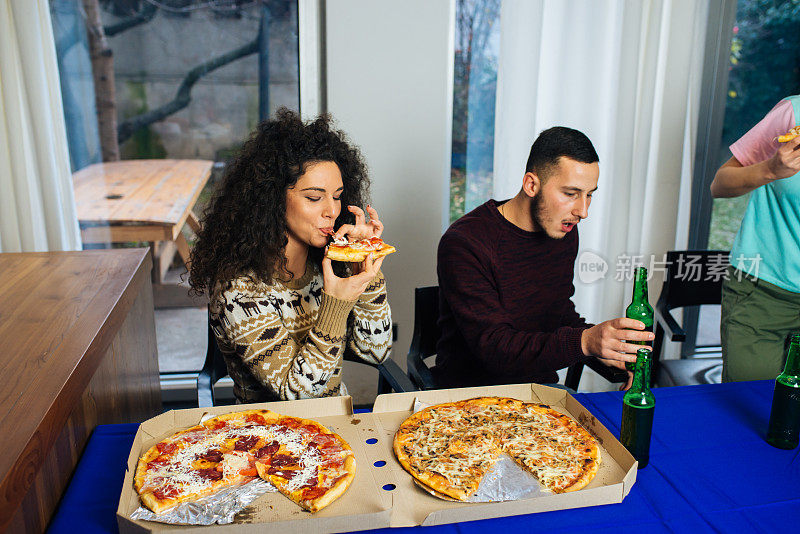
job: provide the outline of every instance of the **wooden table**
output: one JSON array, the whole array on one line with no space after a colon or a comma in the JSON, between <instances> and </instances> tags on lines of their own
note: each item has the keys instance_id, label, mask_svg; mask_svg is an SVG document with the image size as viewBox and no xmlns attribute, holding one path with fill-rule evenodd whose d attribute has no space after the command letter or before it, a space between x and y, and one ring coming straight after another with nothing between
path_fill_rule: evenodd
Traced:
<instances>
[{"instance_id":1,"label":"wooden table","mask_svg":"<svg viewBox=\"0 0 800 534\"><path fill-rule=\"evenodd\" d=\"M163 279L177 251L185 265L189 264L190 247L181 231L186 223L195 232L200 231L200 224L192 209L199 195L209 178L213 162L204 160L128 160L94 164L73 174L75 199L83 243L91 245L108 245L112 243L149 242L154 256L153 283L154 300L156 307L203 304L189 297L186 286L163 284Z\"/></svg>"},{"instance_id":2,"label":"wooden table","mask_svg":"<svg viewBox=\"0 0 800 534\"><path fill-rule=\"evenodd\" d=\"M119 249L72 252L0 254L0 374L3 378L0 403L0 532L43 532L80 457L91 431L97 424L139 422L160 413L161 409L156 341L150 276L151 262L147 249Z\"/></svg>"}]
</instances>

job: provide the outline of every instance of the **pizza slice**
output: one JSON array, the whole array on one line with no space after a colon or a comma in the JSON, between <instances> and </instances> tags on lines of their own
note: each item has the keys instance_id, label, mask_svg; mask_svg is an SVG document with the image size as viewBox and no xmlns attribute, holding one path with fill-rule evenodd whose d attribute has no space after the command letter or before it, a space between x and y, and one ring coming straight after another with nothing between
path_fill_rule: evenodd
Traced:
<instances>
[{"instance_id":1,"label":"pizza slice","mask_svg":"<svg viewBox=\"0 0 800 534\"><path fill-rule=\"evenodd\" d=\"M461 457L455 456L440 458L426 466L420 465L415 465L417 471L416 478L425 487L431 488L436 492L464 502L477 492L483 479L500 458L500 450L491 449L480 452L472 451L472 453Z\"/></svg>"},{"instance_id":2,"label":"pizza slice","mask_svg":"<svg viewBox=\"0 0 800 534\"><path fill-rule=\"evenodd\" d=\"M149 449L140 459L135 477L135 486L143 503L154 512L159 514L179 504L199 499L212 494L225 487L243 483L257 476L254 457L245 448L247 444L246 440L226 440L224 436L212 433L202 426L197 426L161 441ZM232 445L226 441L234 441Z\"/></svg>"},{"instance_id":3,"label":"pizza slice","mask_svg":"<svg viewBox=\"0 0 800 534\"><path fill-rule=\"evenodd\" d=\"M477 492L481 481L498 460L501 451L493 433L478 424L463 425L464 420L477 421L478 417L469 410L462 410L463 402L442 404L422 410L413 415L398 429L394 442L395 453L402 466L425 488L463 502Z\"/></svg>"},{"instance_id":4,"label":"pizza slice","mask_svg":"<svg viewBox=\"0 0 800 534\"><path fill-rule=\"evenodd\" d=\"M792 140L800 134L800 125L793 128L786 133L776 138L778 142L783 143L787 142Z\"/></svg>"},{"instance_id":5,"label":"pizza slice","mask_svg":"<svg viewBox=\"0 0 800 534\"><path fill-rule=\"evenodd\" d=\"M396 251L395 247L387 244L379 237L374 237L350 242L343 240L334 240L327 248L326 256L332 260L336 261L351 262L361 262L365 260L369 253L373 253L375 259L392 253Z\"/></svg>"},{"instance_id":6,"label":"pizza slice","mask_svg":"<svg viewBox=\"0 0 800 534\"><path fill-rule=\"evenodd\" d=\"M347 443L336 434L311 421L303 420L305 446L301 452L295 448L275 441L255 452L257 457L255 466L259 476L269 482L288 498L305 509L313 513L322 509L334 501L346 491L355 476L355 460L352 450Z\"/></svg>"}]
</instances>

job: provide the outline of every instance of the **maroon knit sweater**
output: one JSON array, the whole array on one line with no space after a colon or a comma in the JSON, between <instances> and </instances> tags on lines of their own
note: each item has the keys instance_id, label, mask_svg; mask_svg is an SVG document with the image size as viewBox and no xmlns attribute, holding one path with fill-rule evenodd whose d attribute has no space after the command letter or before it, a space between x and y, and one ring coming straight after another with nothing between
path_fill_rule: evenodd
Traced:
<instances>
[{"instance_id":1,"label":"maroon knit sweater","mask_svg":"<svg viewBox=\"0 0 800 534\"><path fill-rule=\"evenodd\" d=\"M453 223L441 239L438 250L438 277L440 289L440 324L442 335L437 346L438 353L433 371L437 383L445 387L455 387L533 382L557 383L556 371L584 359L580 341L582 331L589 326L576 312L571 297L574 293L573 273L578 247L577 227L560 240L552 239L543 232L528 232L507 221L497 210L499 203L492 199Z\"/></svg>"}]
</instances>

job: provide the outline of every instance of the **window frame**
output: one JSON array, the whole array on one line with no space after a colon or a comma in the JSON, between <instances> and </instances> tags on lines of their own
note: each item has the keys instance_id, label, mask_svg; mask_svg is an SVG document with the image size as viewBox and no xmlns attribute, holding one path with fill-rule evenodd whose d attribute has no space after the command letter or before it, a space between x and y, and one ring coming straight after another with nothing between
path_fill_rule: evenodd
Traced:
<instances>
[{"instance_id":1,"label":"window frame","mask_svg":"<svg viewBox=\"0 0 800 534\"><path fill-rule=\"evenodd\" d=\"M707 22L704 60L699 109L707 111L698 115L697 133L692 180L689 231L687 249L692 250L704 250L708 248L713 201L710 192L710 186L717 169L717 147L722 137L725 112L731 44L736 17L738 3L727 0L709 0L709 16ZM681 351L681 358L692 357L697 351L698 322L700 311L698 307L689 307L683 311L683 326L687 336Z\"/></svg>"}]
</instances>

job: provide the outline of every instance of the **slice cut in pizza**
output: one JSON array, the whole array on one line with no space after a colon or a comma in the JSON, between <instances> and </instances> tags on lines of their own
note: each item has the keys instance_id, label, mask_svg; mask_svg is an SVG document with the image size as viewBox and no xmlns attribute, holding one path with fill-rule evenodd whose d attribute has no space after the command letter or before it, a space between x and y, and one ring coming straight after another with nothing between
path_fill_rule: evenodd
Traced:
<instances>
[{"instance_id":1,"label":"slice cut in pizza","mask_svg":"<svg viewBox=\"0 0 800 534\"><path fill-rule=\"evenodd\" d=\"M355 459L352 451L345 441L337 435L311 421L305 421L308 428L320 427L315 432L310 445L300 454L290 448L275 443L257 452L256 468L260 477L269 482L288 498L310 512L319 511L342 495L353 480L355 471Z\"/></svg>"},{"instance_id":2,"label":"slice cut in pizza","mask_svg":"<svg viewBox=\"0 0 800 534\"><path fill-rule=\"evenodd\" d=\"M786 133L776 138L778 142L783 143L787 142L792 140L800 134L800 125L793 128Z\"/></svg>"},{"instance_id":3,"label":"slice cut in pizza","mask_svg":"<svg viewBox=\"0 0 800 534\"><path fill-rule=\"evenodd\" d=\"M157 514L162 513L181 503L197 500L214 493L225 487L240 484L257 476L254 457L246 450L247 441L228 436L211 430L203 425L198 425L170 436L155 445L143 454L138 464L134 480L136 489L144 505Z\"/></svg>"},{"instance_id":4,"label":"slice cut in pizza","mask_svg":"<svg viewBox=\"0 0 800 534\"><path fill-rule=\"evenodd\" d=\"M373 237L350 242L344 240L340 241L334 240L327 248L326 256L332 260L336 261L351 262L363 262L371 252L375 259L392 253L396 251L395 247L387 244L379 237Z\"/></svg>"}]
</instances>

